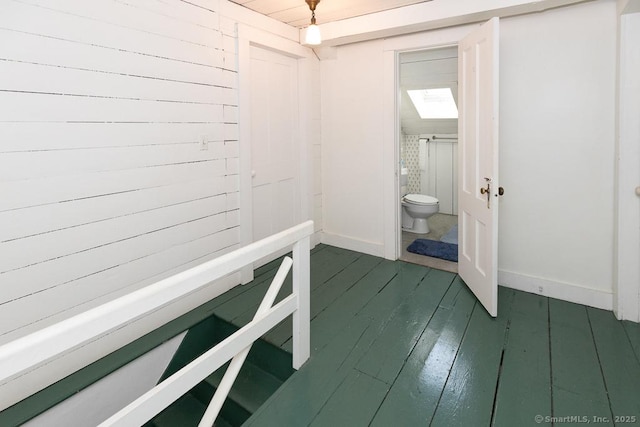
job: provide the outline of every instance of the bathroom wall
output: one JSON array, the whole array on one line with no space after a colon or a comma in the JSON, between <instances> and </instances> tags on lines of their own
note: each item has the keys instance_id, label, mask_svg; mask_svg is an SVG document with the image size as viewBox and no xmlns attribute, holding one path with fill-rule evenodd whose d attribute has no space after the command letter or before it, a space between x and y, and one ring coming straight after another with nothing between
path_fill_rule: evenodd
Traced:
<instances>
[{"instance_id":1,"label":"bathroom wall","mask_svg":"<svg viewBox=\"0 0 640 427\"><path fill-rule=\"evenodd\" d=\"M440 205L440 213L457 215L457 141L427 141L427 160L426 171L421 171L419 163L419 147L420 135L402 135L401 144L401 155L405 165L408 169L408 189L409 193L429 195L438 198Z\"/></svg>"},{"instance_id":2,"label":"bathroom wall","mask_svg":"<svg viewBox=\"0 0 640 427\"><path fill-rule=\"evenodd\" d=\"M408 169L408 192L414 194L421 194L420 181L419 154L418 146L419 135L403 135L401 143L402 143L401 151L404 164Z\"/></svg>"},{"instance_id":3,"label":"bathroom wall","mask_svg":"<svg viewBox=\"0 0 640 427\"><path fill-rule=\"evenodd\" d=\"M457 189L453 187L457 181L454 165L457 161L456 143L449 140L435 141L431 135L457 134L457 118L424 119L419 116L413 103L409 97L407 91L428 88L450 88L455 100L457 96L458 63L457 58L458 54L456 45L438 48L403 52L399 56L399 76L400 124L403 136L402 141L405 147L401 151L409 172L409 192L433 196L440 200L440 213L453 214L457 213ZM425 164L420 168L419 160L420 136L426 141Z\"/></svg>"},{"instance_id":4,"label":"bathroom wall","mask_svg":"<svg viewBox=\"0 0 640 427\"><path fill-rule=\"evenodd\" d=\"M426 173L422 173L420 185L421 194L426 194L435 197L439 200L440 206L439 212L444 214L457 215L457 148L458 146L457 141L438 141L430 140L427 144L427 167Z\"/></svg>"}]
</instances>

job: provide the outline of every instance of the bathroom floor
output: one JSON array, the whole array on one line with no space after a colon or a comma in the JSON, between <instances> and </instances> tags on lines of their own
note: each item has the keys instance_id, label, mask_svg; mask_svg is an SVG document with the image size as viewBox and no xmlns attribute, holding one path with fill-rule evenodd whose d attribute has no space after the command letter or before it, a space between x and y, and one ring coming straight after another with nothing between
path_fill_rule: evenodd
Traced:
<instances>
[{"instance_id":1,"label":"bathroom floor","mask_svg":"<svg viewBox=\"0 0 640 427\"><path fill-rule=\"evenodd\" d=\"M434 240L438 240L450 230L458 221L457 215L451 215L438 213L428 218L430 233L424 234L418 234L402 231L402 252L400 260L429 267L451 272L458 273L458 267L457 263L440 259L417 254L409 252L405 249L417 238Z\"/></svg>"}]
</instances>

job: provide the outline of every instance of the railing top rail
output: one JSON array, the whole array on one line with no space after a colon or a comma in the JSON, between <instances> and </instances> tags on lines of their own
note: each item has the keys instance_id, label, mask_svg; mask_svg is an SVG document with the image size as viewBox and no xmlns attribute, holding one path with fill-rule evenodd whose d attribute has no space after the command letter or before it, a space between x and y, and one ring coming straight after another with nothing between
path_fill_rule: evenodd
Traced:
<instances>
[{"instance_id":1,"label":"railing top rail","mask_svg":"<svg viewBox=\"0 0 640 427\"><path fill-rule=\"evenodd\" d=\"M264 257L274 252L289 246L313 233L313 221L308 221L278 233L160 281L16 340L0 346L0 385L23 373L88 342L105 335L204 286Z\"/></svg>"}]
</instances>

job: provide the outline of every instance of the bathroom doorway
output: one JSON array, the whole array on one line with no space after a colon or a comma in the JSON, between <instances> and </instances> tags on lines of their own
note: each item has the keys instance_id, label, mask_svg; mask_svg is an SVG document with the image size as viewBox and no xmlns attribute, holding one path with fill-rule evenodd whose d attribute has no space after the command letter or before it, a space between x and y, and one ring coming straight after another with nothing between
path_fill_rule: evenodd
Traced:
<instances>
[{"instance_id":1,"label":"bathroom doorway","mask_svg":"<svg viewBox=\"0 0 640 427\"><path fill-rule=\"evenodd\" d=\"M457 190L458 184L457 137L458 127L457 110L458 88L458 46L440 48L401 52L398 58L399 77L397 86L399 105L399 142L400 176L401 248L400 259L406 261L457 273Z\"/></svg>"}]
</instances>

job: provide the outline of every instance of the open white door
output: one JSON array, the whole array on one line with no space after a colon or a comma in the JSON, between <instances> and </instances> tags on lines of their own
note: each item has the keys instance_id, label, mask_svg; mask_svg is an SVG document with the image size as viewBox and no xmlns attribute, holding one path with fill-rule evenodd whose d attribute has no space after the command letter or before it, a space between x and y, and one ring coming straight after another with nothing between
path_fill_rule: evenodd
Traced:
<instances>
[{"instance_id":1,"label":"open white door","mask_svg":"<svg viewBox=\"0 0 640 427\"><path fill-rule=\"evenodd\" d=\"M459 274L491 316L497 316L497 246L499 182L498 177L498 114L499 18L493 18L463 39L459 45L459 117L458 121L459 143L459 208Z\"/></svg>"}]
</instances>

